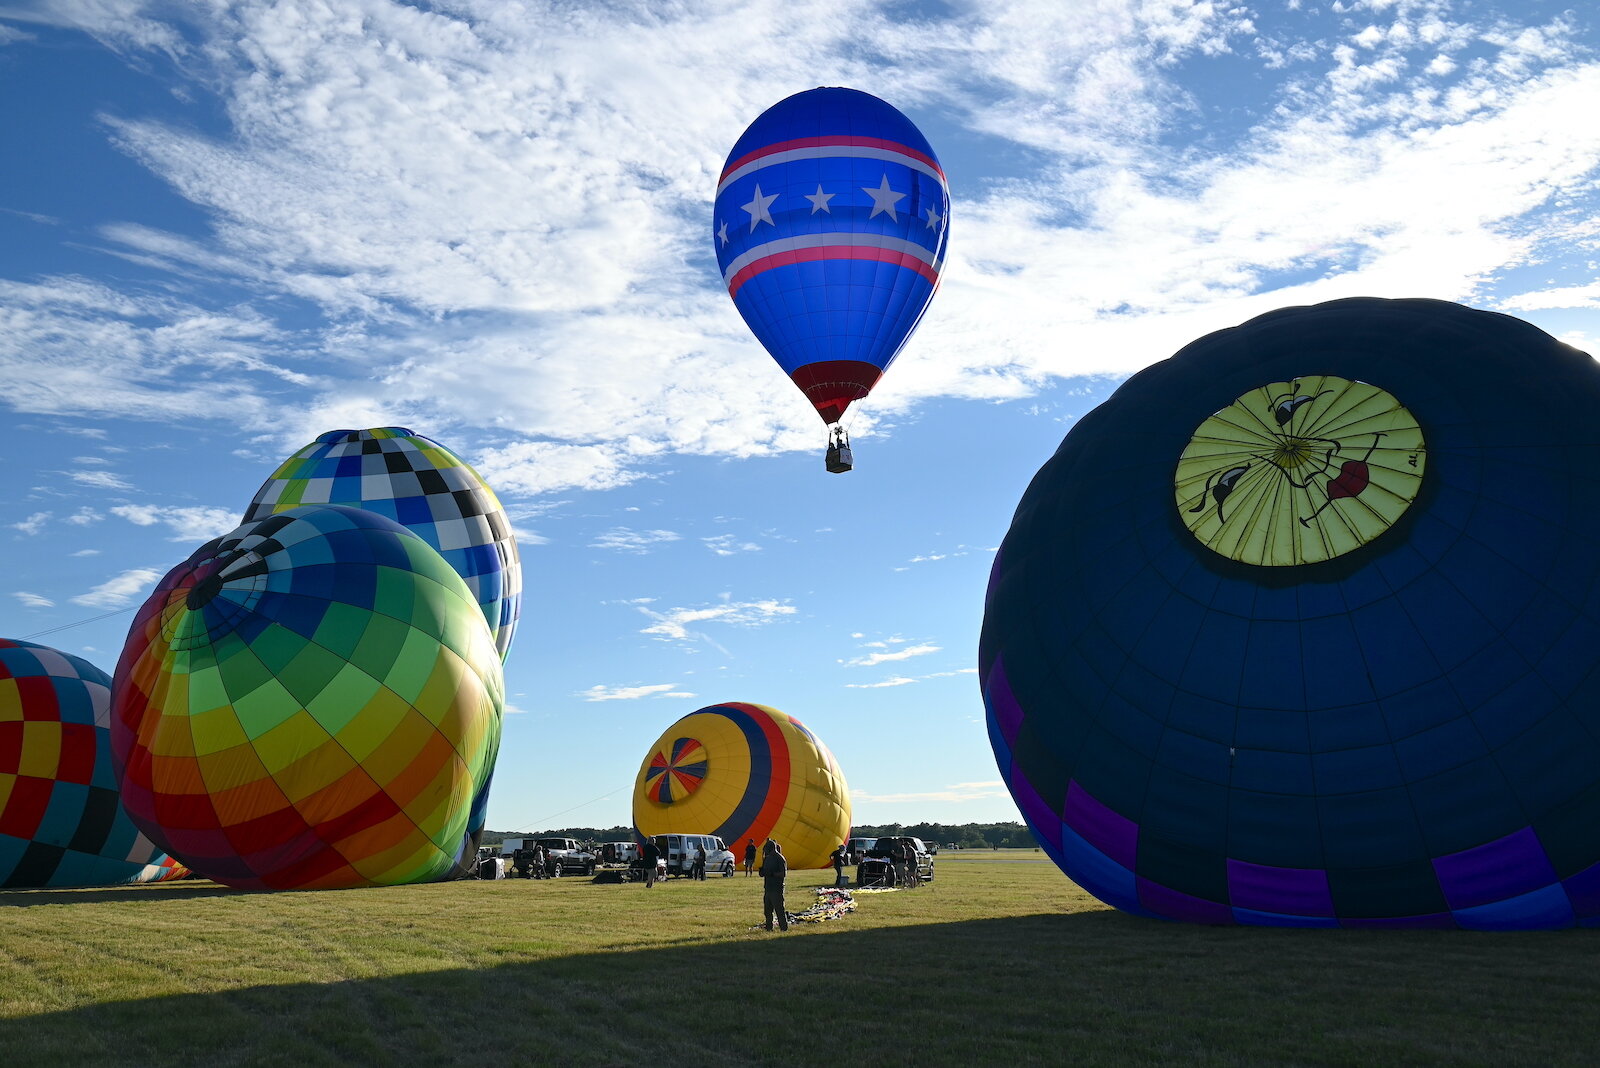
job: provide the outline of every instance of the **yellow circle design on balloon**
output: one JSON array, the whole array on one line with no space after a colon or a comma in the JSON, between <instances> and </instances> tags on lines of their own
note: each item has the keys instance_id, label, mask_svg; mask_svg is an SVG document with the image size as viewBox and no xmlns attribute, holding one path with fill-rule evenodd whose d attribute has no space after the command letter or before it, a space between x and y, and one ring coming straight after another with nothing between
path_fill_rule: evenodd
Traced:
<instances>
[{"instance_id":1,"label":"yellow circle design on balloon","mask_svg":"<svg viewBox=\"0 0 1600 1068\"><path fill-rule=\"evenodd\" d=\"M1260 385L1202 422L1179 459L1174 478L1176 507L1186 527L1209 549L1232 560L1260 566L1290 566L1320 562L1343 556L1382 535L1405 513L1421 489L1426 467L1426 442L1414 416L1391 393L1370 384L1325 374Z\"/></svg>"}]
</instances>

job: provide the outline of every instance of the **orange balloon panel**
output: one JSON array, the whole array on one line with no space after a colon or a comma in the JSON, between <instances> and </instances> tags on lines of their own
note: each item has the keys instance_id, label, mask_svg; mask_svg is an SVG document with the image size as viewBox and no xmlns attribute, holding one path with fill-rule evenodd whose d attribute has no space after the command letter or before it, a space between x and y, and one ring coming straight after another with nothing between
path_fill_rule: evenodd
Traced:
<instances>
[{"instance_id":1,"label":"orange balloon panel","mask_svg":"<svg viewBox=\"0 0 1600 1068\"><path fill-rule=\"evenodd\" d=\"M633 793L633 818L636 831L645 836L673 833L716 834L738 855L747 839L778 841L792 869L828 867L832 851L848 839L852 820L848 787L830 750L797 719L770 707L746 703L729 703L705 707L678 720L653 744L640 769Z\"/></svg>"}]
</instances>

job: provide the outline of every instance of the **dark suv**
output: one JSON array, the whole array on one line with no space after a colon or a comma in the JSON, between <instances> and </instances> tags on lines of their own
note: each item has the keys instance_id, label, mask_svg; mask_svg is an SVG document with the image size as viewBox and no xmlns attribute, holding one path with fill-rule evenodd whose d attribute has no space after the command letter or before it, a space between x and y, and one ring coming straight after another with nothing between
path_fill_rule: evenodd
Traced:
<instances>
[{"instance_id":1,"label":"dark suv","mask_svg":"<svg viewBox=\"0 0 1600 1068\"><path fill-rule=\"evenodd\" d=\"M878 837L873 845L866 851L857 868L856 884L860 886L894 886L893 857L903 843L909 843L913 849L917 873L923 881L932 880L934 873L934 864L924 843L916 837L904 836Z\"/></svg>"}]
</instances>

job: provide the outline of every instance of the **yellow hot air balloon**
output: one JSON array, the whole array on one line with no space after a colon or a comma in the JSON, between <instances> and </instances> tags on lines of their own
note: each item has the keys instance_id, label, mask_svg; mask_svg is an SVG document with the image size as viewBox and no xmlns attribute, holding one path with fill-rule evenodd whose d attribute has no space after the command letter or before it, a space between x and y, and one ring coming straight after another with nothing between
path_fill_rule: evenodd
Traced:
<instances>
[{"instance_id":1,"label":"yellow hot air balloon","mask_svg":"<svg viewBox=\"0 0 1600 1068\"><path fill-rule=\"evenodd\" d=\"M633 822L643 837L677 832L720 836L737 857L750 838L760 845L767 837L779 842L792 869L828 867L832 851L848 839L852 822L848 787L829 749L797 719L773 708L755 704L736 702L704 707L675 722L652 746L641 767L633 792Z\"/></svg>"}]
</instances>

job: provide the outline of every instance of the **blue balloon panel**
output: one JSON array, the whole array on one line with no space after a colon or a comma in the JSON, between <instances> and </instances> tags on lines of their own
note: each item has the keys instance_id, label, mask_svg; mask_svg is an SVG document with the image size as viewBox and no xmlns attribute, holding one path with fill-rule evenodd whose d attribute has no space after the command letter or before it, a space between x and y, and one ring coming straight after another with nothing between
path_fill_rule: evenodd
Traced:
<instances>
[{"instance_id":1,"label":"blue balloon panel","mask_svg":"<svg viewBox=\"0 0 1600 1068\"><path fill-rule=\"evenodd\" d=\"M1024 495L991 574L979 661L990 735L1001 771L1036 837L1068 875L1108 903L1131 912L1199 923L1361 927L1552 928L1600 922L1600 365L1520 320L1437 301L1356 299L1278 311L1201 339L1135 376L1073 428Z\"/></svg>"},{"instance_id":2,"label":"blue balloon panel","mask_svg":"<svg viewBox=\"0 0 1600 1068\"><path fill-rule=\"evenodd\" d=\"M844 88L819 88L788 97L760 115L730 152L717 189L713 217L713 241L725 285L755 336L808 397L826 422L837 422L850 401L864 397L904 345L937 288L947 245L949 197L944 174L926 139L904 115L875 96Z\"/></svg>"}]
</instances>

